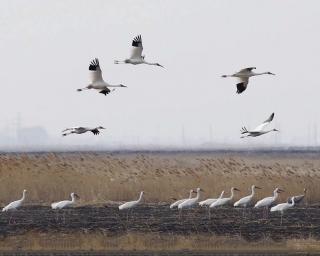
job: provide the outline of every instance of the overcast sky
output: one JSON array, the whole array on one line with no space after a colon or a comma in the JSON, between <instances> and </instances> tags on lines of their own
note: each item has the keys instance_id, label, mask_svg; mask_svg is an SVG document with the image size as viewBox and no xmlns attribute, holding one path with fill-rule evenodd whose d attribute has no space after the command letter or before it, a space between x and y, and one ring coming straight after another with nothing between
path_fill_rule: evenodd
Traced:
<instances>
[{"instance_id":1,"label":"overcast sky","mask_svg":"<svg viewBox=\"0 0 320 256\"><path fill-rule=\"evenodd\" d=\"M1 84L0 105L0 132L13 132L19 113L23 127L42 126L59 146L81 142L89 145L93 143L146 144L181 144L184 139L186 144L199 144L209 142L225 142L243 145L276 142L299 144L308 143L319 123L320 112L319 101L320 35L320 1L251 0L191 1L186 0L82 1L2 0L0 12L0 78ZM88 65L93 57L99 57L105 81L115 84L122 83L129 86L106 96L93 91L77 92L76 89L88 85ZM165 68L142 65L114 65L113 60L128 58L132 38L138 34L142 35L146 60L162 64ZM230 73L249 66L257 66L257 72L271 71L277 75L256 77L251 80L247 90L241 95L236 94L235 79L221 79L222 74ZM251 129L267 118L274 111L275 118L271 126L280 129L279 135L274 133L244 141L240 139L240 128L245 125ZM67 126L104 126L108 129L100 137L91 135L61 137L61 130Z\"/></svg>"}]
</instances>

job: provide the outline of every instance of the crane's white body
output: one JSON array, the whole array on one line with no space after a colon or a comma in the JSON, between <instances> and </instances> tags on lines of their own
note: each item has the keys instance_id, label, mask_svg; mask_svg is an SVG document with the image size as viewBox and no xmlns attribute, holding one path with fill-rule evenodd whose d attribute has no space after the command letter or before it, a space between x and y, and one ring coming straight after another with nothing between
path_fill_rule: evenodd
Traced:
<instances>
[{"instance_id":1,"label":"crane's white body","mask_svg":"<svg viewBox=\"0 0 320 256\"><path fill-rule=\"evenodd\" d=\"M267 197L260 200L255 204L254 208L270 207L273 203L275 203L279 195L279 192L283 191L282 190L278 188L276 188L273 193L273 196L271 197Z\"/></svg>"},{"instance_id":2,"label":"crane's white body","mask_svg":"<svg viewBox=\"0 0 320 256\"><path fill-rule=\"evenodd\" d=\"M27 190L23 190L23 194L21 199L19 200L14 201L10 203L2 209L2 212L4 212L16 210L22 205L25 199L25 197Z\"/></svg>"},{"instance_id":3,"label":"crane's white body","mask_svg":"<svg viewBox=\"0 0 320 256\"><path fill-rule=\"evenodd\" d=\"M190 198L182 199L178 200L173 203L170 205L170 209L174 209L172 208L179 207L177 206L187 200L192 198L192 193L194 193L194 190L190 190L189 197Z\"/></svg>"},{"instance_id":4,"label":"crane's white body","mask_svg":"<svg viewBox=\"0 0 320 256\"><path fill-rule=\"evenodd\" d=\"M119 210L124 210L133 208L139 205L142 200L142 198L144 193L142 190L138 199L139 200L127 202L119 206Z\"/></svg>"},{"instance_id":5,"label":"crane's white body","mask_svg":"<svg viewBox=\"0 0 320 256\"><path fill-rule=\"evenodd\" d=\"M270 75L274 75L273 73L269 72L256 73L252 71L257 68L255 67L248 67L250 68L245 68L231 75L225 75L221 76L224 78L229 77L234 77L238 79L239 80L237 84L236 83L237 89L236 93L240 94L241 93L246 90L247 86L249 82L249 78L254 76L265 75L265 74Z\"/></svg>"},{"instance_id":6,"label":"crane's white body","mask_svg":"<svg viewBox=\"0 0 320 256\"><path fill-rule=\"evenodd\" d=\"M102 76L102 71L100 67L99 61L96 57L94 60L92 60L89 66L89 69L90 81L89 85L84 88L78 89L77 90L77 91L81 91L85 90L94 89L105 95L109 94L112 91L108 88L123 87L127 87L122 84L115 85L111 85L104 81L103 77Z\"/></svg>"},{"instance_id":7,"label":"crane's white body","mask_svg":"<svg viewBox=\"0 0 320 256\"><path fill-rule=\"evenodd\" d=\"M234 203L234 207L247 207L252 201L255 194L255 188L260 189L260 188L254 185L252 185L251 188L251 194L238 200L238 201Z\"/></svg>"},{"instance_id":8,"label":"crane's white body","mask_svg":"<svg viewBox=\"0 0 320 256\"><path fill-rule=\"evenodd\" d=\"M218 198L211 198L204 200L200 202L199 203L200 206L210 206L213 202L217 201L217 200L222 198L224 194L224 192L223 190Z\"/></svg>"},{"instance_id":9,"label":"crane's white body","mask_svg":"<svg viewBox=\"0 0 320 256\"><path fill-rule=\"evenodd\" d=\"M178 209L181 210L187 208L191 208L195 206L196 206L197 202L199 201L200 195L200 191L202 191L201 188L197 188L197 193L196 197L188 199L178 205Z\"/></svg>"},{"instance_id":10,"label":"crane's white body","mask_svg":"<svg viewBox=\"0 0 320 256\"><path fill-rule=\"evenodd\" d=\"M91 132L95 135L97 135L101 132L98 130L105 129L104 127L100 126L98 127L91 128L89 127L76 127L66 128L66 129L61 132L63 132L62 136L66 136L72 134L82 134L87 132Z\"/></svg>"},{"instance_id":11,"label":"crane's white body","mask_svg":"<svg viewBox=\"0 0 320 256\"><path fill-rule=\"evenodd\" d=\"M213 208L226 205L230 203L231 203L232 199L233 201L234 195L234 191L240 191L236 188L232 187L231 190L231 196L227 198L220 198L214 202L209 206L209 208Z\"/></svg>"},{"instance_id":12,"label":"crane's white body","mask_svg":"<svg viewBox=\"0 0 320 256\"><path fill-rule=\"evenodd\" d=\"M251 130L249 130L245 127L242 127L241 131L242 132L240 133L245 135L240 137L242 138L251 137L255 137L260 136L267 133L275 131L279 131L276 129L265 130L265 127L271 123L274 117L274 113L272 113L269 118L262 123L263 124L258 125L255 129Z\"/></svg>"},{"instance_id":13,"label":"crane's white body","mask_svg":"<svg viewBox=\"0 0 320 256\"><path fill-rule=\"evenodd\" d=\"M151 63L146 61L144 55L142 55L143 47L142 42L142 38L140 34L133 39L132 44L131 53L129 58L124 60L125 61L119 61L117 60L113 62L116 64L131 64L135 65L142 64L153 65L163 67L163 66L158 63Z\"/></svg>"},{"instance_id":14,"label":"crane's white body","mask_svg":"<svg viewBox=\"0 0 320 256\"><path fill-rule=\"evenodd\" d=\"M278 211L282 212L280 213L283 214L285 210L286 210L290 208L294 207L295 204L294 197L291 198L291 203L285 202L287 203L281 203L275 206L271 207L270 211L273 212Z\"/></svg>"},{"instance_id":15,"label":"crane's white body","mask_svg":"<svg viewBox=\"0 0 320 256\"><path fill-rule=\"evenodd\" d=\"M77 194L73 193L70 194L71 200L66 200L58 202L55 202L51 204L51 208L54 209L61 209L69 207L75 204L76 202L76 197L78 197Z\"/></svg>"}]
</instances>

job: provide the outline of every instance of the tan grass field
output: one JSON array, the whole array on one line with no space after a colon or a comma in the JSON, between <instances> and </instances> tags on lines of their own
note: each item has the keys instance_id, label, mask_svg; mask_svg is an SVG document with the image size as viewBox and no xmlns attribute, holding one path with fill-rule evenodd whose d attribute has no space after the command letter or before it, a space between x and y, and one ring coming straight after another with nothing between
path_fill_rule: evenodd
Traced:
<instances>
[{"instance_id":1,"label":"tan grass field","mask_svg":"<svg viewBox=\"0 0 320 256\"><path fill-rule=\"evenodd\" d=\"M179 251L183 250L204 251L225 251L229 253L234 252L253 252L257 253L262 252L302 252L320 252L319 241L312 238L304 239L293 239L276 242L270 239L265 239L254 243L245 241L241 237L237 237L208 235L194 235L190 236L176 235L163 235L132 233L114 237L105 235L99 232L86 234L80 233L67 234L45 233L47 234L30 232L26 234L8 237L0 240L0 247L1 251L19 250L30 251L53 251L57 250L62 251L147 251Z\"/></svg>"},{"instance_id":2,"label":"tan grass field","mask_svg":"<svg viewBox=\"0 0 320 256\"><path fill-rule=\"evenodd\" d=\"M305 186L308 190L307 203L317 203L320 199L320 161L319 154L303 153L299 154L281 153L276 154L216 153L120 153L116 154L106 153L42 153L0 154L0 205L4 205L9 201L19 198L24 187L28 190L26 204L49 204L53 201L64 199L69 197L70 192L77 192L81 198L79 204L95 204L106 203L110 201L122 201L136 198L141 190L145 191L145 202L172 202L172 197L179 198L185 198L191 188L202 187L205 191L201 198L218 196L223 189L228 193L233 185L242 191L236 195L236 199L249 193L249 187L254 184L263 188L257 195L257 199L271 194L275 187L279 186L285 190L280 200L284 200L291 195L301 194Z\"/></svg>"}]
</instances>

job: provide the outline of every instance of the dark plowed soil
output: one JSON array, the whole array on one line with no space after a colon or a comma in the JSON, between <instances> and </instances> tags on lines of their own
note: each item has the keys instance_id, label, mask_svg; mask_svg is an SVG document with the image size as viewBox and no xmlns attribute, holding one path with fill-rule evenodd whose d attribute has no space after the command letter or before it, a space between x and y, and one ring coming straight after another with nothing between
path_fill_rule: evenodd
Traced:
<instances>
[{"instance_id":1,"label":"dark plowed soil","mask_svg":"<svg viewBox=\"0 0 320 256\"><path fill-rule=\"evenodd\" d=\"M119 212L117 206L95 207L90 206L53 211L49 207L37 206L32 206L24 207L15 212L9 213L2 213L0 216L0 235L4 236L22 234L29 231L69 233L74 231L89 232L97 231L112 236L130 232L166 234L181 234L185 235L200 234L207 234L240 236L245 239L250 241L257 240L269 237L275 240L291 238L306 238L311 236L314 238L320 238L320 208L296 208L288 210L284 215L282 226L280 219L280 213L269 213L268 218L264 218L262 210L249 209L245 210L230 208L212 210L210 219L207 209L201 208L186 210L180 216L177 210L170 210L168 205L159 205L151 204L149 205L142 205L127 214L127 212Z\"/></svg>"}]
</instances>

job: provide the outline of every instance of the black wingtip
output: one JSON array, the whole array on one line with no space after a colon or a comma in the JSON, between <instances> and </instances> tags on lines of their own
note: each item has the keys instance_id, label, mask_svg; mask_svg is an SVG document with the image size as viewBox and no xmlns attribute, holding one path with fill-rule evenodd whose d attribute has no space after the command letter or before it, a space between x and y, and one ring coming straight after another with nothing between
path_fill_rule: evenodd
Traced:
<instances>
[{"instance_id":1,"label":"black wingtip","mask_svg":"<svg viewBox=\"0 0 320 256\"><path fill-rule=\"evenodd\" d=\"M137 35L136 38L135 36L132 42L132 46L137 47L139 47L140 46L142 42L141 35Z\"/></svg>"},{"instance_id":2,"label":"black wingtip","mask_svg":"<svg viewBox=\"0 0 320 256\"><path fill-rule=\"evenodd\" d=\"M95 58L90 62L89 69L90 70L94 71L100 68L99 62L98 58Z\"/></svg>"}]
</instances>

